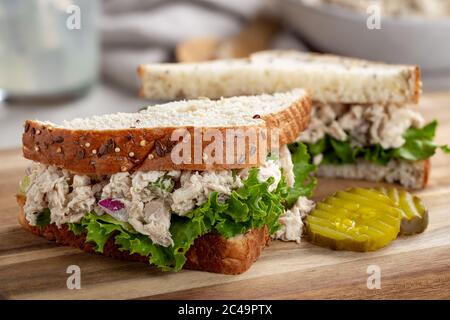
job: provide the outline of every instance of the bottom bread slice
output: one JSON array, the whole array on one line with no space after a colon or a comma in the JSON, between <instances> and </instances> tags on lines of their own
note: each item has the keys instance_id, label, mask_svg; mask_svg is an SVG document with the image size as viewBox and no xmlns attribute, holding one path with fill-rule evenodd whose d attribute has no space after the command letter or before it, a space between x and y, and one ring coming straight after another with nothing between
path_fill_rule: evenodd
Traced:
<instances>
[{"instance_id":1,"label":"bottom bread slice","mask_svg":"<svg viewBox=\"0 0 450 320\"><path fill-rule=\"evenodd\" d=\"M239 274L249 269L259 256L266 245L271 241L266 227L258 229L253 229L245 234L237 236L227 239L220 235L215 233L210 233L202 236L195 240L194 244L187 253L187 261L183 268L188 269L227 274ZM59 244L78 248L86 252L95 253L93 244L85 241L85 235L76 235L72 232L64 225L59 229L54 223L42 228L29 225L25 217L23 209L25 202L25 197L21 196L17 196L17 201L19 205L20 209L18 220L21 225L32 233L43 237ZM125 251L120 251L113 238L110 238L105 245L102 255L124 260L137 261L148 263L148 258L137 254L131 254Z\"/></svg>"},{"instance_id":2,"label":"bottom bread slice","mask_svg":"<svg viewBox=\"0 0 450 320\"><path fill-rule=\"evenodd\" d=\"M430 161L429 160L417 161L415 162L403 160L392 160L385 166L383 166L371 163L364 160L360 160L354 164L330 165L320 165L317 174L319 177L356 179L372 181L385 181L391 183L398 183L406 188L415 189L420 189L427 186L430 168Z\"/></svg>"}]
</instances>

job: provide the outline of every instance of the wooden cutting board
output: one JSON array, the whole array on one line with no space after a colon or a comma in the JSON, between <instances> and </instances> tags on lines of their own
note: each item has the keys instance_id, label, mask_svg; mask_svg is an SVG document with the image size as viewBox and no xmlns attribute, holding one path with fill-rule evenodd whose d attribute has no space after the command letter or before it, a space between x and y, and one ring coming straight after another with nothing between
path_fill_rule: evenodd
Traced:
<instances>
[{"instance_id":1,"label":"wooden cutting board","mask_svg":"<svg viewBox=\"0 0 450 320\"><path fill-rule=\"evenodd\" d=\"M241 275L231 276L191 271L184 271L177 273L162 273L142 263L125 262L88 254L66 247L59 247L52 243L28 233L19 226L16 218L17 210L14 195L27 163L21 156L19 150L0 151L0 294L9 299L199 299L247 299L289 299L348 298L352 299L415 298L433 299L450 298L450 157L440 153L432 159L432 170L429 188L418 193L430 209L430 225L426 232L420 235L400 238L384 249L371 253L337 252L311 245L305 242L301 244L277 242L271 244L249 271ZM427 120L438 119L440 123L437 139L438 143L450 142L450 93L438 93L423 97L421 105ZM371 186L375 184L361 182L334 180L321 180L314 198L319 199L337 190L352 186ZM81 290L67 290L66 282L69 275L66 271L69 265L78 265L81 270ZM381 288L369 290L367 286L368 266L379 266L381 273Z\"/></svg>"}]
</instances>

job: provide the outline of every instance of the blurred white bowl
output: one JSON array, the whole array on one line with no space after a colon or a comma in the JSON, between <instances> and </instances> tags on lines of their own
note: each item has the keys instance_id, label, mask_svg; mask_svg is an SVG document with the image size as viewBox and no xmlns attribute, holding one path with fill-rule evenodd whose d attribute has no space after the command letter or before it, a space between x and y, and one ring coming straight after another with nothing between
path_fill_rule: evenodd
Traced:
<instances>
[{"instance_id":1,"label":"blurred white bowl","mask_svg":"<svg viewBox=\"0 0 450 320\"><path fill-rule=\"evenodd\" d=\"M450 73L450 18L435 19L416 17L381 17L381 29L371 30L367 28L367 22L368 15L332 5L325 5L313 6L305 4L298 0L280 0L282 18L287 24L302 36L307 43L317 50L389 63L408 64L417 64L428 73Z\"/></svg>"}]
</instances>

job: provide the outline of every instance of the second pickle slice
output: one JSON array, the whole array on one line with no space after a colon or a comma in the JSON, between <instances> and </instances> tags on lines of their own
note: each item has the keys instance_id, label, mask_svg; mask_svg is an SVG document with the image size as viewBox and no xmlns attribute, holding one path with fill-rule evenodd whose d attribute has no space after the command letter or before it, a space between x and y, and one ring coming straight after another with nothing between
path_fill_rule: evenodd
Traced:
<instances>
[{"instance_id":1,"label":"second pickle slice","mask_svg":"<svg viewBox=\"0 0 450 320\"><path fill-rule=\"evenodd\" d=\"M403 215L402 211L396 203L386 195L381 192L375 190L359 188L353 188L345 191L340 191L321 202L317 203L315 210L306 218L306 225L307 235L310 241L315 244L337 250L368 251L374 251L387 245L399 235L401 222Z\"/></svg>"},{"instance_id":2,"label":"second pickle slice","mask_svg":"<svg viewBox=\"0 0 450 320\"><path fill-rule=\"evenodd\" d=\"M401 208L402 212L402 217L400 231L400 235L411 235L424 232L428 225L428 211L425 207L421 199L404 190L398 190L395 188L377 188L376 191L380 192L387 196Z\"/></svg>"}]
</instances>

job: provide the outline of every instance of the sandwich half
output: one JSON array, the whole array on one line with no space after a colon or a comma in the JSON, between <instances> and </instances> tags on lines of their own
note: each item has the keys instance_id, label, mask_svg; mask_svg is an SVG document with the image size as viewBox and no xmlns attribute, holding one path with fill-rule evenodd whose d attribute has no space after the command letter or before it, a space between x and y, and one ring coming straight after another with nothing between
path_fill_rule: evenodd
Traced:
<instances>
[{"instance_id":1,"label":"sandwich half","mask_svg":"<svg viewBox=\"0 0 450 320\"><path fill-rule=\"evenodd\" d=\"M246 59L219 60L208 62L176 64L155 64L141 65L138 70L142 82L141 95L148 98L171 99L175 97L189 97L204 96L215 97L244 94L270 93L304 87L313 93L313 109L309 128L298 137L297 141L305 143L319 168L317 174L321 176L395 182L409 188L418 189L426 186L430 168L429 160L439 147L433 141L437 125L436 121L427 124L417 109L421 91L420 69L416 66L391 65L335 56L287 51L264 51L252 55ZM448 150L447 146L442 146L442 150Z\"/></svg>"},{"instance_id":2,"label":"sandwich half","mask_svg":"<svg viewBox=\"0 0 450 320\"><path fill-rule=\"evenodd\" d=\"M62 244L113 257L147 262L164 270L179 270L183 268L230 274L243 273L256 260L271 238L299 241L302 231L302 216L312 209L312 202L307 199L315 185L315 180L309 176L315 167L310 162L306 146L300 145L292 155L287 148L307 126L310 118L311 98L306 91L298 89L272 95L247 96L217 100L201 99L174 102L150 107L137 113L121 113L67 121L60 124L30 120L25 122L23 137L23 155L33 161L22 183L17 197L20 208L19 221L27 229L33 233ZM230 150L231 140L231 161L219 152ZM230 140L220 139L229 132L237 134ZM201 158L191 161L199 149ZM185 153L193 156L188 158L176 157ZM194 139L196 134L200 134L201 140ZM214 142L213 152L207 153Z\"/></svg>"}]
</instances>

